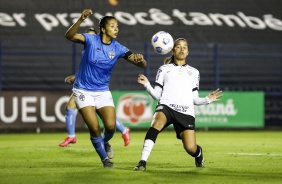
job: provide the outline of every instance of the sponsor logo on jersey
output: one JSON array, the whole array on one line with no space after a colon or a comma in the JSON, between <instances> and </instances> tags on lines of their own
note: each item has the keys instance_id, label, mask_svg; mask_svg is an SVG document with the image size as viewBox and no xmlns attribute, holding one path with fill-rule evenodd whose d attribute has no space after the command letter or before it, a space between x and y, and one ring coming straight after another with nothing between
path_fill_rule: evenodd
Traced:
<instances>
[{"instance_id":1,"label":"sponsor logo on jersey","mask_svg":"<svg viewBox=\"0 0 282 184\"><path fill-rule=\"evenodd\" d=\"M182 113L186 112L189 108L189 106L184 105L170 104L168 105L174 110L180 112L184 112Z\"/></svg>"}]
</instances>

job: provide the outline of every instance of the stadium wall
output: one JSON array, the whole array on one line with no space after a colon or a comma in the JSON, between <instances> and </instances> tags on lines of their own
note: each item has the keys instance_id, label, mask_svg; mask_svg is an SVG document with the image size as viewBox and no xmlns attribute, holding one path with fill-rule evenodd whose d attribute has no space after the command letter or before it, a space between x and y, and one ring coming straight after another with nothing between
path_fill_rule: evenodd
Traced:
<instances>
[{"instance_id":1,"label":"stadium wall","mask_svg":"<svg viewBox=\"0 0 282 184\"><path fill-rule=\"evenodd\" d=\"M19 91L15 92L7 91L0 94L0 132L37 132L60 131L65 131L65 107L69 99L68 92L56 91L47 92L25 91ZM196 122L196 127L205 129L210 128L260 128L265 128L264 115L264 94L261 92L225 92L220 102L202 106L195 106ZM150 97L145 90L141 91L113 91L112 93L117 115L126 127L133 129L149 129L157 102ZM87 130L80 115L78 115L76 126L77 131ZM209 92L200 92L200 96L205 97ZM245 104L246 99L250 101L248 104Z\"/></svg>"}]
</instances>

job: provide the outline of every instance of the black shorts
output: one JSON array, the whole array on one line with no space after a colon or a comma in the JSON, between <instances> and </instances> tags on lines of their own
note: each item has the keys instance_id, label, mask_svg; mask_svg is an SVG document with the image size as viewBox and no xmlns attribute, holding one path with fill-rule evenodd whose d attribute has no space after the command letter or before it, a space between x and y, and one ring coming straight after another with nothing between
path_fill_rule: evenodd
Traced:
<instances>
[{"instance_id":1,"label":"black shorts","mask_svg":"<svg viewBox=\"0 0 282 184\"><path fill-rule=\"evenodd\" d=\"M190 115L186 115L173 110L167 106L165 105L158 105L156 108L155 112L162 112L165 114L167 121L166 125L164 127L161 131L163 130L170 125L173 124L176 135L178 139L181 139L180 134L182 132L185 130L189 129L190 130L195 130L195 119L194 117Z\"/></svg>"}]
</instances>

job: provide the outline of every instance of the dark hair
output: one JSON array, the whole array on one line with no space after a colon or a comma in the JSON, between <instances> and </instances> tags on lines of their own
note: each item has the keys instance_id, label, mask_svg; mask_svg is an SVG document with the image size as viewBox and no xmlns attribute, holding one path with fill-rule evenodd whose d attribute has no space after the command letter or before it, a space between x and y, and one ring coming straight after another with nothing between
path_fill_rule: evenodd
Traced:
<instances>
[{"instance_id":1,"label":"dark hair","mask_svg":"<svg viewBox=\"0 0 282 184\"><path fill-rule=\"evenodd\" d=\"M107 23L108 23L108 21L112 19L117 19L115 17L111 16L105 16L101 18L99 22L99 25L100 33L102 33L102 28L105 28Z\"/></svg>"},{"instance_id":2,"label":"dark hair","mask_svg":"<svg viewBox=\"0 0 282 184\"><path fill-rule=\"evenodd\" d=\"M93 31L96 35L97 33L97 31L93 28L91 27L89 28L84 32L87 33L91 31Z\"/></svg>"},{"instance_id":3,"label":"dark hair","mask_svg":"<svg viewBox=\"0 0 282 184\"><path fill-rule=\"evenodd\" d=\"M164 64L167 64L174 63L174 55L173 54L170 56L165 58L164 60ZM187 42L188 43L186 39L182 38L179 38L175 40L174 43L173 50L176 44L179 40L183 40Z\"/></svg>"}]
</instances>

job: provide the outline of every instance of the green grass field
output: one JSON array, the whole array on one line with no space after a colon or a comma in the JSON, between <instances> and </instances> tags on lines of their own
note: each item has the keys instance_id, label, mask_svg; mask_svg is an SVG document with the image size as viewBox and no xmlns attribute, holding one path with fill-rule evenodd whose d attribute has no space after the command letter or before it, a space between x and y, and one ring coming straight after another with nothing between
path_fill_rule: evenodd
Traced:
<instances>
[{"instance_id":1,"label":"green grass field","mask_svg":"<svg viewBox=\"0 0 282 184\"><path fill-rule=\"evenodd\" d=\"M142 183L146 184L169 183L206 183L210 184L227 183L244 183L248 184L273 183L282 183L282 131L241 131L197 132L197 142L203 147L205 159L205 168L195 168L194 159L185 153L181 141L176 139L173 131L166 131L160 134L153 150L147 164L147 170L143 172L137 172L132 169L136 166L140 158L145 132L141 132L131 131L131 142L128 147L124 147L121 134L117 132L111 142L116 156L112 160L115 164L115 168L111 169L105 169L91 144L87 133L77 133L78 143L62 148L57 145L64 139L66 133L21 134L0 134L0 184L41 183L51 184L58 183L64 183L68 184L77 183L109 183L107 184L118 183L135 184Z\"/></svg>"}]
</instances>

